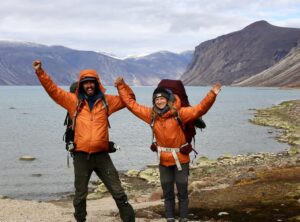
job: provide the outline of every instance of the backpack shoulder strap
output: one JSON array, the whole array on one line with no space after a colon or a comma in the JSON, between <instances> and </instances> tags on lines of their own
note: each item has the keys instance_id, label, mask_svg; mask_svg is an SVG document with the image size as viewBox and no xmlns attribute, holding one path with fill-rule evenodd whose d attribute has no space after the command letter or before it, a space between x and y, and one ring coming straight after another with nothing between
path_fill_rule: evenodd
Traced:
<instances>
[{"instance_id":1,"label":"backpack shoulder strap","mask_svg":"<svg viewBox=\"0 0 300 222\"><path fill-rule=\"evenodd\" d=\"M185 129L186 131L186 128L182 121L182 119L181 119L178 111L176 110L174 117L178 123L182 130L186 137ZM193 141L194 147L193 149L196 154L198 154L196 150L194 149L195 147L195 137L194 135L192 139Z\"/></svg>"},{"instance_id":2,"label":"backpack shoulder strap","mask_svg":"<svg viewBox=\"0 0 300 222\"><path fill-rule=\"evenodd\" d=\"M174 114L174 117L177 122L183 131L184 131L184 127L185 128L181 118L178 111L176 110Z\"/></svg>"},{"instance_id":3,"label":"backpack shoulder strap","mask_svg":"<svg viewBox=\"0 0 300 222\"><path fill-rule=\"evenodd\" d=\"M184 133L184 128L183 123L181 119L177 110L176 109L174 116L175 119L183 131ZM155 122L155 118L152 113L151 116L150 126L152 130L152 142L156 142L153 140L155 140L154 131L153 127Z\"/></svg>"},{"instance_id":4,"label":"backpack shoulder strap","mask_svg":"<svg viewBox=\"0 0 300 222\"><path fill-rule=\"evenodd\" d=\"M77 103L75 112L73 116L72 126L72 130L75 130L76 120L77 117L79 112L80 112L81 108L82 105L84 100L83 99L79 99Z\"/></svg>"},{"instance_id":5,"label":"backpack shoulder strap","mask_svg":"<svg viewBox=\"0 0 300 222\"><path fill-rule=\"evenodd\" d=\"M107 117L108 127L111 128L111 126L108 118L109 108L108 104L105 98L105 95L103 95L102 102L107 114Z\"/></svg>"},{"instance_id":6,"label":"backpack shoulder strap","mask_svg":"<svg viewBox=\"0 0 300 222\"><path fill-rule=\"evenodd\" d=\"M105 94L102 99L102 102L106 110L106 111L108 115L109 108L108 104L105 98Z\"/></svg>"},{"instance_id":7,"label":"backpack shoulder strap","mask_svg":"<svg viewBox=\"0 0 300 222\"><path fill-rule=\"evenodd\" d=\"M151 140L152 143L155 142L154 127L153 129L155 121L155 118L152 112L151 116L151 120L150 125L152 132L152 142Z\"/></svg>"},{"instance_id":8,"label":"backpack shoulder strap","mask_svg":"<svg viewBox=\"0 0 300 222\"><path fill-rule=\"evenodd\" d=\"M70 125L69 124L69 116L70 118L69 112L67 112L64 122L64 126Z\"/></svg>"}]
</instances>

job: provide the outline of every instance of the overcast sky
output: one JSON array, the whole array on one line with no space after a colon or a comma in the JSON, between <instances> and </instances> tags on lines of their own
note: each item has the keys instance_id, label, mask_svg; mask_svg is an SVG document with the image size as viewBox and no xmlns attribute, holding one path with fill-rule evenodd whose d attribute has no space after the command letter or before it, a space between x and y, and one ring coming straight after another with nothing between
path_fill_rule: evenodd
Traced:
<instances>
[{"instance_id":1,"label":"overcast sky","mask_svg":"<svg viewBox=\"0 0 300 222\"><path fill-rule=\"evenodd\" d=\"M239 30L252 23L259 20L265 20L274 25L288 27L300 28L300 0L254 0L250 1L236 0L50 0L0 0L0 39L31 42L49 45L61 45L76 49L111 53L119 56L147 54L152 52L164 50L179 52L187 50L192 50L203 41L215 38L224 34Z\"/></svg>"}]
</instances>

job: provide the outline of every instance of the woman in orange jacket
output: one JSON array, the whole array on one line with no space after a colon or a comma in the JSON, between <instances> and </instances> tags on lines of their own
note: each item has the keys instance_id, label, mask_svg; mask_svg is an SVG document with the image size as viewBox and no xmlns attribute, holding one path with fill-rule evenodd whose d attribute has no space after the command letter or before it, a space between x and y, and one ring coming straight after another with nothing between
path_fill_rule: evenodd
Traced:
<instances>
[{"instance_id":1,"label":"woman in orange jacket","mask_svg":"<svg viewBox=\"0 0 300 222\"><path fill-rule=\"evenodd\" d=\"M133 114L147 123L150 124L153 130L153 136L156 141L152 144L151 149L157 149L159 161L160 180L165 201L165 214L168 222L175 221L175 203L174 184L175 182L178 192L180 221L188 221L188 186L189 164L190 160L189 155L181 150L187 143L183 130L177 119L177 116L183 124L187 122L195 120L205 114L212 106L221 88L221 84L215 84L204 99L197 105L193 107L181 107L180 99L169 90L161 87L156 88L153 93L153 107L148 107L138 104L132 95L132 91L128 85L124 82L123 78L118 77L115 82L115 86L117 87L119 94L126 106Z\"/></svg>"}]
</instances>

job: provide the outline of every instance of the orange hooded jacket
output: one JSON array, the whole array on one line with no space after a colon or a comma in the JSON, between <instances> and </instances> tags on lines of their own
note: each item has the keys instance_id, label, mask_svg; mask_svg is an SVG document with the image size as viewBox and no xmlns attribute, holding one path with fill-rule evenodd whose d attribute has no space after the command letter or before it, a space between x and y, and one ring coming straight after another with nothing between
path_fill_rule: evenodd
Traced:
<instances>
[{"instance_id":1,"label":"orange hooded jacket","mask_svg":"<svg viewBox=\"0 0 300 222\"><path fill-rule=\"evenodd\" d=\"M172 148L179 148L186 143L185 135L180 126L174 117L170 110L162 116L158 116L154 123L153 129L156 140L158 146ZM216 94L211 90L204 99L197 105L193 107L181 107L180 98L175 94L175 100L174 105L177 110L180 117L183 123L185 123L196 119L203 115L210 109L214 102L216 98ZM128 109L135 115L150 125L152 118L152 108L141 105L137 103L132 95L132 91L129 86L124 83L117 86L119 94ZM171 152L163 152L162 150L160 158L160 164L166 166L171 166L176 165L174 158ZM177 153L180 163L188 163L190 160L189 155L184 154L180 153Z\"/></svg>"},{"instance_id":2,"label":"orange hooded jacket","mask_svg":"<svg viewBox=\"0 0 300 222\"><path fill-rule=\"evenodd\" d=\"M108 106L108 114L100 98L96 101L91 112L87 100L84 100L83 105L78 114L76 119L75 132L75 141L76 147L75 151L82 151L88 153L94 153L108 151L108 143L109 139L108 126L108 116L113 113L125 107L119 96L109 95L104 93L105 89L101 83L98 75L95 70L81 70L79 77L78 86L76 94L65 91L56 85L44 70L37 72L36 73L42 85L53 100L64 108L67 109L73 119L77 106L80 87L80 80L86 77L93 77L97 79L100 91L104 94Z\"/></svg>"}]
</instances>

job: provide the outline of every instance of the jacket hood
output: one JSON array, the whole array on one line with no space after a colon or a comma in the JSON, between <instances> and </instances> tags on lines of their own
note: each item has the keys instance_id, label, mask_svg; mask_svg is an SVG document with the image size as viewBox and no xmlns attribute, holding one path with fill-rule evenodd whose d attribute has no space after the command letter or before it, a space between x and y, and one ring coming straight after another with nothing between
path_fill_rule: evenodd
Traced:
<instances>
[{"instance_id":1,"label":"jacket hood","mask_svg":"<svg viewBox=\"0 0 300 222\"><path fill-rule=\"evenodd\" d=\"M77 95L79 92L81 84L81 80L87 77L90 77L95 78L98 84L100 92L101 91L104 95L104 93L106 90L102 84L100 80L99 74L98 74L96 70L91 69L87 69L85 70L81 70L79 74L79 79L78 84Z\"/></svg>"}]
</instances>

